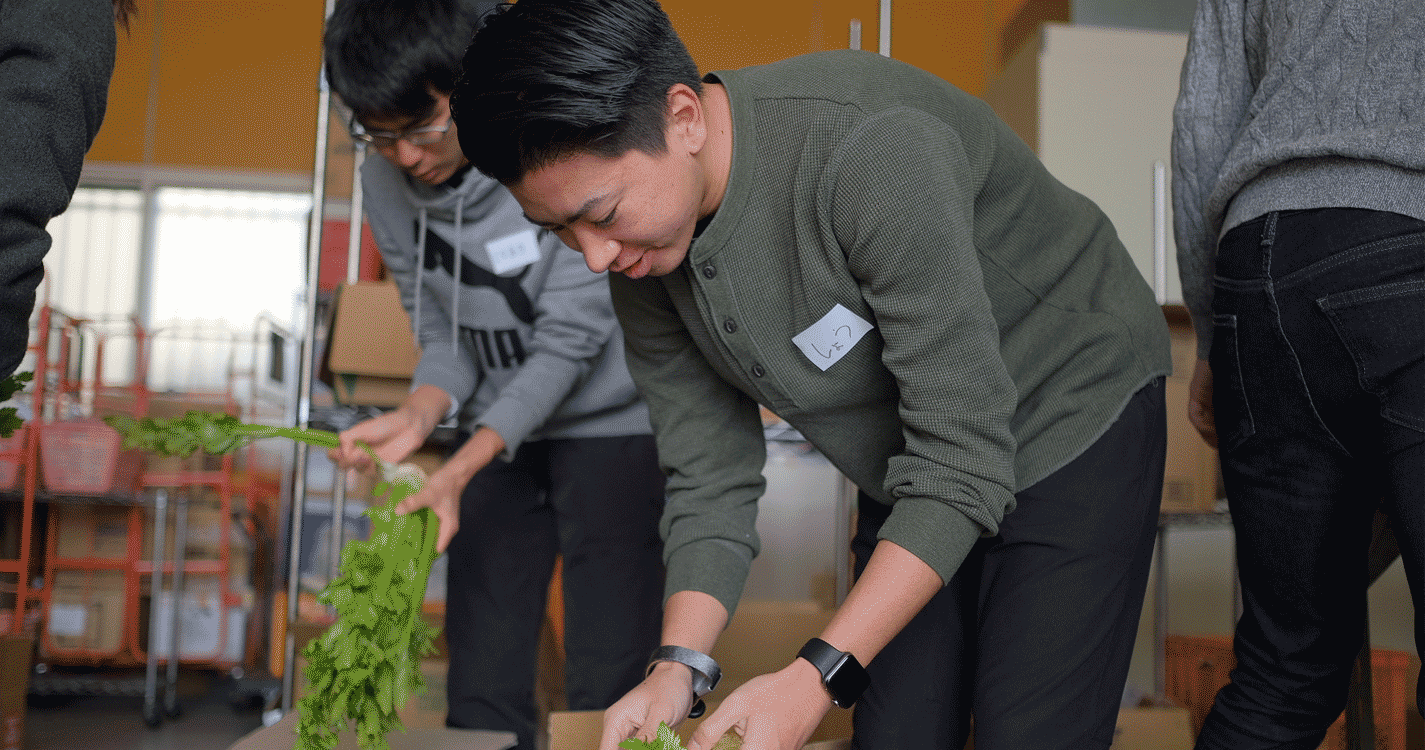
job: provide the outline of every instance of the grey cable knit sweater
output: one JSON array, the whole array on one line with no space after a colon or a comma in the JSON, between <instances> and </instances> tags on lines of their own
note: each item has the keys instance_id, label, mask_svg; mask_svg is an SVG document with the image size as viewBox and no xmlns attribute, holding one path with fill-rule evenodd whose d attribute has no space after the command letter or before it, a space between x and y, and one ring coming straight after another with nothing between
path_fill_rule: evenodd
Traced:
<instances>
[{"instance_id":1,"label":"grey cable knit sweater","mask_svg":"<svg viewBox=\"0 0 1425 750\"><path fill-rule=\"evenodd\" d=\"M1198 335L1199 355L1205 359L1211 343L1212 280L1219 237L1231 228L1270 211L1334 207L1381 209L1425 220L1425 3L1413 0L1199 0L1174 115L1173 178L1175 233L1183 292Z\"/></svg>"}]
</instances>

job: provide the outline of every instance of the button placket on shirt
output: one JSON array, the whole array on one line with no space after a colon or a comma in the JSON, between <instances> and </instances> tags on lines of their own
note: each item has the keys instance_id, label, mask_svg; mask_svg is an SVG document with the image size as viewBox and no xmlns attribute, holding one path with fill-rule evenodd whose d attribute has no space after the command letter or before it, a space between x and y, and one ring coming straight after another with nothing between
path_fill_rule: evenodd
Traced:
<instances>
[{"instance_id":1,"label":"button placket on shirt","mask_svg":"<svg viewBox=\"0 0 1425 750\"><path fill-rule=\"evenodd\" d=\"M697 273L703 281L699 284L703 289L705 297L709 302L709 312L716 316L716 303L722 298L712 284L706 283L716 280L719 272L715 264L709 261L698 267ZM729 337L739 332L739 325L733 317L724 315L721 327L724 333L723 342L738 360L745 360L749 354L745 340L734 340ZM747 370L754 378L761 379L768 374L761 362L755 362Z\"/></svg>"}]
</instances>

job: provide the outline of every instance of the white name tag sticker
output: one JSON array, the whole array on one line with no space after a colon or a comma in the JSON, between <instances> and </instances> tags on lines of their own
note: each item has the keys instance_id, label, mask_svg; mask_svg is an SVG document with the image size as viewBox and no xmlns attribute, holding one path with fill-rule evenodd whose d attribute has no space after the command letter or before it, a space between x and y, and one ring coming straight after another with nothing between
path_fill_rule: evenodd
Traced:
<instances>
[{"instance_id":1,"label":"white name tag sticker","mask_svg":"<svg viewBox=\"0 0 1425 750\"><path fill-rule=\"evenodd\" d=\"M824 371L844 356L873 326L868 322L838 303L822 318L791 339L810 361Z\"/></svg>"},{"instance_id":2,"label":"white name tag sticker","mask_svg":"<svg viewBox=\"0 0 1425 750\"><path fill-rule=\"evenodd\" d=\"M541 256L535 230L529 229L487 242L485 246L491 262L491 270L497 275L506 273L531 264L539 260Z\"/></svg>"}]
</instances>

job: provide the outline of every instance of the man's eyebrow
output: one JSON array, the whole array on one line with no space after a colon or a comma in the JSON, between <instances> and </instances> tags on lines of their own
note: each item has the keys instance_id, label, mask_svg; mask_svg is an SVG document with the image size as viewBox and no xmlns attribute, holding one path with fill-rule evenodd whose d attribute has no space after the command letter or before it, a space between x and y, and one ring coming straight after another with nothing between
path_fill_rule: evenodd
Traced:
<instances>
[{"instance_id":1,"label":"man's eyebrow","mask_svg":"<svg viewBox=\"0 0 1425 750\"><path fill-rule=\"evenodd\" d=\"M524 213L524 217L533 224L555 231L561 230L583 218L595 205L609 197L607 194L595 196L589 199L574 213L564 219L562 223L539 221Z\"/></svg>"}]
</instances>

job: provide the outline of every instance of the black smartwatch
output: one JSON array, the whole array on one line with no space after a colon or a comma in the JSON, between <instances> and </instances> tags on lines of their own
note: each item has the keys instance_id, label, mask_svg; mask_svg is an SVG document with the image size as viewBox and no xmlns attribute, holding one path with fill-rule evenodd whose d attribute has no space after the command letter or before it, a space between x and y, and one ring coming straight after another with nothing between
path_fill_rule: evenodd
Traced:
<instances>
[{"instance_id":1,"label":"black smartwatch","mask_svg":"<svg viewBox=\"0 0 1425 750\"><path fill-rule=\"evenodd\" d=\"M852 653L839 650L819 638L812 638L799 650L798 657L805 659L817 668L822 676L822 683L836 706L843 708L851 707L870 683L869 675Z\"/></svg>"}]
</instances>

